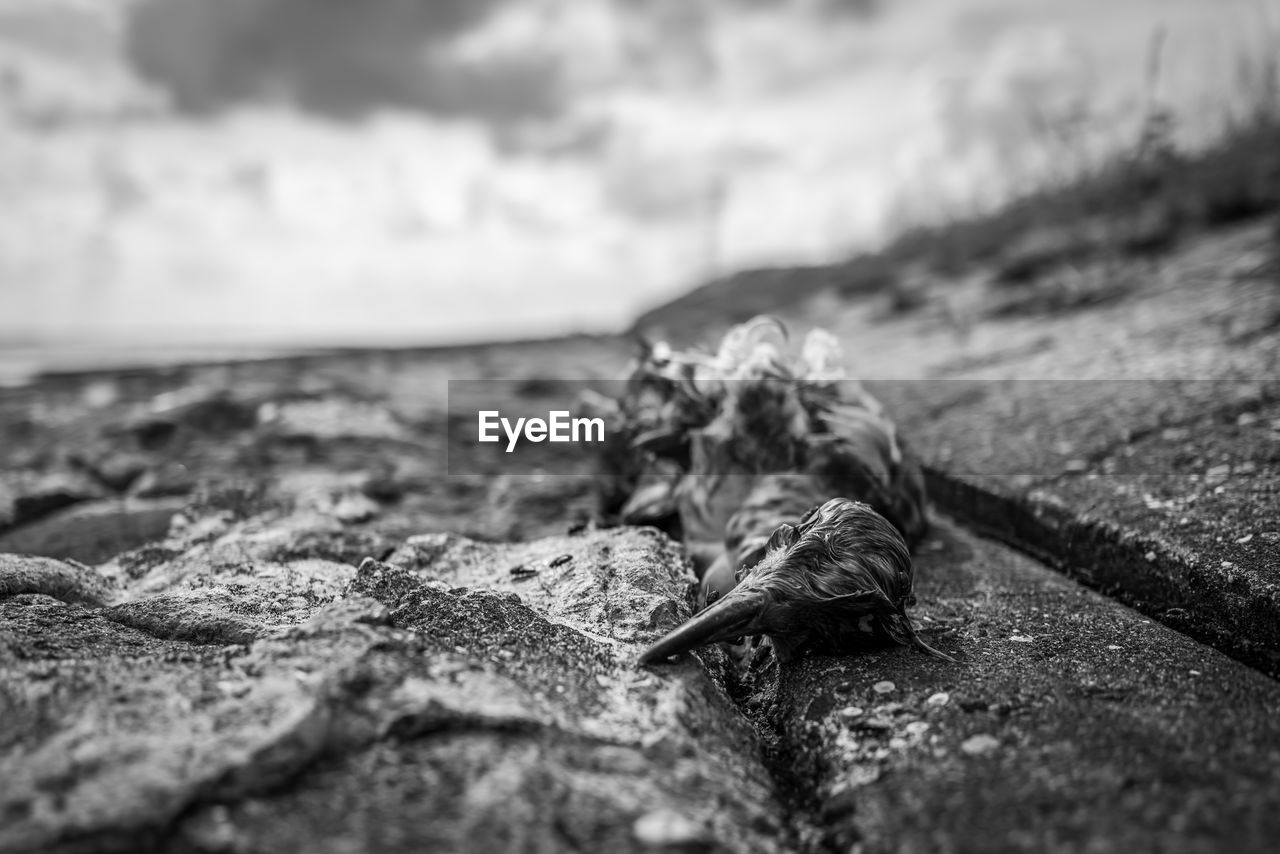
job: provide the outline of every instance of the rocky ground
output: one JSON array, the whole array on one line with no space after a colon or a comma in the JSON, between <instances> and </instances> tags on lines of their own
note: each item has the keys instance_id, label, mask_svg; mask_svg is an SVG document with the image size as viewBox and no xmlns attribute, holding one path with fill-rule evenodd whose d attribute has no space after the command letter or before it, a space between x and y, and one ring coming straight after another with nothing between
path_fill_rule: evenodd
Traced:
<instances>
[{"instance_id":1,"label":"rocky ground","mask_svg":"<svg viewBox=\"0 0 1280 854\"><path fill-rule=\"evenodd\" d=\"M920 283L939 296L904 314L881 296L814 295L788 310L792 324L832 327L929 466L936 525L916 556L921 633L958 664L896 648L745 673L714 649L667 667L637 668L638 651L690 614L691 574L681 547L652 529L594 529L590 458L549 458L543 474L512 475L485 461L449 454L449 379L500 378L533 410L555 397L553 380L617 377L629 356L626 342L595 338L439 351L360 352L236 364L48 376L0 397L0 852L444 850L897 851L1266 851L1280 838L1280 684L1280 386L1280 286L1254 271L1270 233L1259 224L1204 235L1158 260L1078 274L1130 277L1117 297L1064 307L1047 283L1011 294L981 281ZM992 294L1023 307L992 310Z\"/></svg>"}]
</instances>

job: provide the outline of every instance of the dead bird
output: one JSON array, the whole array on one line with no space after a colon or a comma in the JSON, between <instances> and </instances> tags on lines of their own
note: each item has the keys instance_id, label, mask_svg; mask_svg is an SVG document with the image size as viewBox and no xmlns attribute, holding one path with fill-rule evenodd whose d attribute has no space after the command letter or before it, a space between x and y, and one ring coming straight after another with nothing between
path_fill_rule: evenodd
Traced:
<instances>
[{"instance_id":1,"label":"dead bird","mask_svg":"<svg viewBox=\"0 0 1280 854\"><path fill-rule=\"evenodd\" d=\"M768 585L730 593L766 571L766 555L798 545L788 539L807 524L824 543L844 542L842 555L881 555L890 541L902 548L884 559L815 557L802 574L841 581L870 607L853 618L854 631L877 631L900 642L918 644L904 609L913 602L910 550L928 530L923 472L876 399L845 374L838 340L824 330L811 330L798 357L787 351L787 330L776 318L760 317L729 330L716 352L677 351L661 343L644 348L614 412L629 441L631 475L613 482L631 488L618 519L626 524L671 517L699 572L699 607L710 608L700 615L645 654L649 663L712 640L697 640L706 625L716 638L753 634L783 639L773 645L785 656L821 638L805 626L804 609L824 611L826 599L816 587L809 597L789 586L789 605L779 606ZM798 619L800 644L787 642L786 619ZM822 513L834 496L859 510ZM835 623L847 624L851 612L834 605ZM831 601L844 604L857 597L847 591ZM774 556L769 566L795 564ZM717 622L726 614L733 616L726 628ZM860 617L879 614L874 625ZM757 608L764 596L770 607Z\"/></svg>"},{"instance_id":2,"label":"dead bird","mask_svg":"<svg viewBox=\"0 0 1280 854\"><path fill-rule=\"evenodd\" d=\"M912 561L902 534L867 504L836 497L809 512L797 526L781 524L766 543L759 561L745 570L730 591L648 649L639 661L651 665L700 647L745 636L766 636L778 660L785 662L803 651L839 651L847 648L852 640L879 635L950 661L955 660L920 640L905 609L914 603Z\"/></svg>"},{"instance_id":3,"label":"dead bird","mask_svg":"<svg viewBox=\"0 0 1280 854\"><path fill-rule=\"evenodd\" d=\"M867 502L899 529L912 546L927 532L923 476L918 461L902 443L880 404L856 380L846 377L840 345L828 331L811 329L798 357L787 351L787 329L775 318L762 316L730 329L714 354L697 350L677 351L661 342L643 347L622 396L610 402L611 416L625 442L613 446L621 461L611 460L612 517L625 524L649 524L670 514L679 518L671 527L685 541L710 542L720 540L731 515L758 478L790 473L804 473L826 481L824 498L843 494Z\"/></svg>"}]
</instances>

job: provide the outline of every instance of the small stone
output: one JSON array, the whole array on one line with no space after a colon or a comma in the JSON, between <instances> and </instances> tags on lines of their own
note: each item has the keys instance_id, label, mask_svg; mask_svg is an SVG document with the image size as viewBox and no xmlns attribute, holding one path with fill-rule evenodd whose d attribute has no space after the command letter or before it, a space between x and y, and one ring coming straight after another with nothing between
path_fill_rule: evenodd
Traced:
<instances>
[{"instance_id":1,"label":"small stone","mask_svg":"<svg viewBox=\"0 0 1280 854\"><path fill-rule=\"evenodd\" d=\"M864 715L864 708L853 706L842 708L839 713L841 717L847 720L859 718Z\"/></svg>"},{"instance_id":2,"label":"small stone","mask_svg":"<svg viewBox=\"0 0 1280 854\"><path fill-rule=\"evenodd\" d=\"M1249 426L1259 421L1259 417L1256 413L1250 412L1244 412L1237 417L1236 424L1242 427Z\"/></svg>"},{"instance_id":3,"label":"small stone","mask_svg":"<svg viewBox=\"0 0 1280 854\"><path fill-rule=\"evenodd\" d=\"M705 831L701 824L686 816L673 810L659 809L647 813L638 818L633 825L633 834L636 840L643 845L655 847L672 846L686 846L705 841Z\"/></svg>"},{"instance_id":4,"label":"small stone","mask_svg":"<svg viewBox=\"0 0 1280 854\"><path fill-rule=\"evenodd\" d=\"M845 779L845 785L850 788L861 787L875 783L881 777L881 771L878 767L874 766L861 765L854 768Z\"/></svg>"},{"instance_id":5,"label":"small stone","mask_svg":"<svg viewBox=\"0 0 1280 854\"><path fill-rule=\"evenodd\" d=\"M1112 644L1107 645L1107 649L1115 651L1117 650L1121 650L1122 648L1120 645Z\"/></svg>"},{"instance_id":6,"label":"small stone","mask_svg":"<svg viewBox=\"0 0 1280 854\"><path fill-rule=\"evenodd\" d=\"M879 694L887 694L892 692L897 688L894 682L885 680L876 683L872 686L874 691Z\"/></svg>"},{"instance_id":7,"label":"small stone","mask_svg":"<svg viewBox=\"0 0 1280 854\"><path fill-rule=\"evenodd\" d=\"M345 523L358 523L367 521L375 517L380 511L380 505L362 494L352 493L343 495L335 501L330 510L331 515L338 520Z\"/></svg>"},{"instance_id":8,"label":"small stone","mask_svg":"<svg viewBox=\"0 0 1280 854\"><path fill-rule=\"evenodd\" d=\"M1236 466L1234 470L1235 474L1239 475L1244 474L1255 474L1257 471L1257 465L1251 461L1246 461Z\"/></svg>"},{"instance_id":9,"label":"small stone","mask_svg":"<svg viewBox=\"0 0 1280 854\"><path fill-rule=\"evenodd\" d=\"M1014 634L1007 639L1012 642L1023 643L1032 643L1034 638L1019 634Z\"/></svg>"},{"instance_id":10,"label":"small stone","mask_svg":"<svg viewBox=\"0 0 1280 854\"><path fill-rule=\"evenodd\" d=\"M1253 538L1253 534L1249 534L1239 538L1234 541L1238 544L1246 544L1250 542Z\"/></svg>"},{"instance_id":11,"label":"small stone","mask_svg":"<svg viewBox=\"0 0 1280 854\"><path fill-rule=\"evenodd\" d=\"M219 692L230 697L242 697L248 693L253 686L249 681L237 682L229 680L222 680L215 683Z\"/></svg>"},{"instance_id":12,"label":"small stone","mask_svg":"<svg viewBox=\"0 0 1280 854\"><path fill-rule=\"evenodd\" d=\"M1189 670L1189 674L1193 676L1199 676L1201 675L1201 671L1192 669L1193 670Z\"/></svg>"},{"instance_id":13,"label":"small stone","mask_svg":"<svg viewBox=\"0 0 1280 854\"><path fill-rule=\"evenodd\" d=\"M1146 561L1151 562L1156 561L1157 557L1156 552L1152 550L1147 552L1144 556Z\"/></svg>"},{"instance_id":14,"label":"small stone","mask_svg":"<svg viewBox=\"0 0 1280 854\"><path fill-rule=\"evenodd\" d=\"M889 739L888 746L890 750L903 750L908 746L908 742L904 739L900 737L894 737Z\"/></svg>"},{"instance_id":15,"label":"small stone","mask_svg":"<svg viewBox=\"0 0 1280 854\"><path fill-rule=\"evenodd\" d=\"M1079 458L1068 460L1064 465L1064 471L1068 473L1082 473L1088 470L1088 461Z\"/></svg>"},{"instance_id":16,"label":"small stone","mask_svg":"<svg viewBox=\"0 0 1280 854\"><path fill-rule=\"evenodd\" d=\"M1231 466L1227 464L1222 464L1209 468L1205 473L1205 481L1207 485L1213 485L1221 483L1229 478L1231 473Z\"/></svg>"},{"instance_id":17,"label":"small stone","mask_svg":"<svg viewBox=\"0 0 1280 854\"><path fill-rule=\"evenodd\" d=\"M973 756L984 755L992 752L999 748L999 741L993 736L986 734L979 734L966 739L961 745L961 751L968 755Z\"/></svg>"},{"instance_id":18,"label":"small stone","mask_svg":"<svg viewBox=\"0 0 1280 854\"><path fill-rule=\"evenodd\" d=\"M923 736L930 728L930 723L923 721L914 721L906 725L905 730L910 736L917 737Z\"/></svg>"},{"instance_id":19,"label":"small stone","mask_svg":"<svg viewBox=\"0 0 1280 854\"><path fill-rule=\"evenodd\" d=\"M924 705L933 708L946 706L949 702L951 696L946 692L937 692L928 697Z\"/></svg>"},{"instance_id":20,"label":"small stone","mask_svg":"<svg viewBox=\"0 0 1280 854\"><path fill-rule=\"evenodd\" d=\"M859 721L858 728L873 731L890 731L893 727L892 722L887 719L878 717L873 717Z\"/></svg>"},{"instance_id":21,"label":"small stone","mask_svg":"<svg viewBox=\"0 0 1280 854\"><path fill-rule=\"evenodd\" d=\"M216 805L202 811L185 824L183 834L187 841L194 842L196 850L225 851L243 850L239 834L230 813L230 809L224 805Z\"/></svg>"},{"instance_id":22,"label":"small stone","mask_svg":"<svg viewBox=\"0 0 1280 854\"><path fill-rule=\"evenodd\" d=\"M1235 568L1235 563L1228 561L1224 560L1220 562L1223 569L1231 569Z\"/></svg>"}]
</instances>

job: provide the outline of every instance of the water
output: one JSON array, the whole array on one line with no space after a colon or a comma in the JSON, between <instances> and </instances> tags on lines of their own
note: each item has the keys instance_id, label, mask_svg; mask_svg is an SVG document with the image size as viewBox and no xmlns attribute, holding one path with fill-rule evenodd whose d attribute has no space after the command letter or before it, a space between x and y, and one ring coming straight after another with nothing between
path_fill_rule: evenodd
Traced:
<instances>
[{"instance_id":1,"label":"water","mask_svg":"<svg viewBox=\"0 0 1280 854\"><path fill-rule=\"evenodd\" d=\"M45 344L29 344L10 346L0 344L0 387L18 387L29 383L42 373L85 371L130 368L152 368L194 363L221 362L273 357L307 352L308 348L255 345L199 345Z\"/></svg>"}]
</instances>

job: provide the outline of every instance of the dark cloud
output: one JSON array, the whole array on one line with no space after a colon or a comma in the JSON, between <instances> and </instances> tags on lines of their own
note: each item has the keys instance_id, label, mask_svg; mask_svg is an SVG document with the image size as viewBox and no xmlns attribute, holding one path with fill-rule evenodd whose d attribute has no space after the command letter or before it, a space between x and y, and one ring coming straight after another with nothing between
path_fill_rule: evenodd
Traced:
<instances>
[{"instance_id":1,"label":"dark cloud","mask_svg":"<svg viewBox=\"0 0 1280 854\"><path fill-rule=\"evenodd\" d=\"M626 68L629 81L661 86L682 86L710 82L716 77L718 70L708 37L717 20L711 4L686 0L622 0L616 6L627 22L621 58Z\"/></svg>"},{"instance_id":2,"label":"dark cloud","mask_svg":"<svg viewBox=\"0 0 1280 854\"><path fill-rule=\"evenodd\" d=\"M795 16L809 16L832 21L850 18L869 18L881 10L881 0L722 0L718 3L696 0L615 0L615 7L628 21L627 36L622 47L630 81L682 86L713 82L720 72L710 41L711 31L727 17L750 12L779 11Z\"/></svg>"},{"instance_id":3,"label":"dark cloud","mask_svg":"<svg viewBox=\"0 0 1280 854\"><path fill-rule=\"evenodd\" d=\"M358 116L380 107L399 107L438 115L476 118L499 124L555 114L561 98L557 69L550 61L534 58L464 62L446 55L449 42L485 22L507 0L145 0L134 8L127 32L128 55L140 73L169 92L177 108L194 113L212 112L245 102L282 98L314 112L340 117Z\"/></svg>"}]
</instances>

